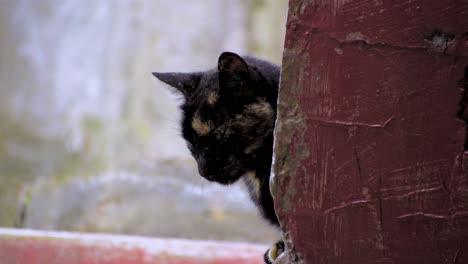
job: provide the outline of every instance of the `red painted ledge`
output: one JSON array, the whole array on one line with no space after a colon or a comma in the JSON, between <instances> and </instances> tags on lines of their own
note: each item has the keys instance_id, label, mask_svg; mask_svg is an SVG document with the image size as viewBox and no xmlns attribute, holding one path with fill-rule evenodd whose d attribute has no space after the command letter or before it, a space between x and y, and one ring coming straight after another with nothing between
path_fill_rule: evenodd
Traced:
<instances>
[{"instance_id":1,"label":"red painted ledge","mask_svg":"<svg viewBox=\"0 0 468 264\"><path fill-rule=\"evenodd\" d=\"M163 239L118 235L73 233L67 232L56 232L32 230L0 228L0 264L87 264L195 264L237 264L241 263L250 264L258 264L263 263L262 256L268 245L228 242L184 240L180 239Z\"/></svg>"}]
</instances>

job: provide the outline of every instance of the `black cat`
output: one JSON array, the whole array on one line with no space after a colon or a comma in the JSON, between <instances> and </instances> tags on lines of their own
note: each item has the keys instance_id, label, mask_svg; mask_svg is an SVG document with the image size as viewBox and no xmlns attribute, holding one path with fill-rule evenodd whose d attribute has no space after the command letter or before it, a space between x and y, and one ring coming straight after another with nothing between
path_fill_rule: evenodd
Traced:
<instances>
[{"instance_id":1,"label":"black cat","mask_svg":"<svg viewBox=\"0 0 468 264\"><path fill-rule=\"evenodd\" d=\"M181 107L183 115L182 122L182 133L193 156L197 162L199 174L206 179L227 185L235 182L242 177L248 187L250 196L264 217L275 226L279 226L269 188L269 179L271 167L273 146L273 132L275 124L280 67L269 62L251 57L241 57L235 53L225 52L220 55L217 68L203 72L185 73L152 73L160 80L177 89L184 97L184 102ZM275 257L272 253L273 248L281 250L283 246L281 241L265 254L265 262L271 262Z\"/></svg>"}]
</instances>

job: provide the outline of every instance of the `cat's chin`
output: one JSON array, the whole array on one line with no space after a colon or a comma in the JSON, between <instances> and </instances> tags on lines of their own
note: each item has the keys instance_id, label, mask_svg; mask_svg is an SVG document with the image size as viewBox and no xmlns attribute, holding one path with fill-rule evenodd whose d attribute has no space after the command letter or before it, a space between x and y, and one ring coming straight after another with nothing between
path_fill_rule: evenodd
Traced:
<instances>
[{"instance_id":1,"label":"cat's chin","mask_svg":"<svg viewBox=\"0 0 468 264\"><path fill-rule=\"evenodd\" d=\"M232 175L225 176L227 175L210 175L202 176L202 177L211 182L215 182L224 185L229 185L234 183L239 180L243 173L240 173Z\"/></svg>"}]
</instances>

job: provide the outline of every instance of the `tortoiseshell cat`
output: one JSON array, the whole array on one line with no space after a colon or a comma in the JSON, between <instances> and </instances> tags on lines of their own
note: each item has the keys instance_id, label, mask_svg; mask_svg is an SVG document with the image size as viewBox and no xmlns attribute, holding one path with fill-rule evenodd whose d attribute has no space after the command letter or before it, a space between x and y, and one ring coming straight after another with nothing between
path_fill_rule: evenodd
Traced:
<instances>
[{"instance_id":1,"label":"tortoiseshell cat","mask_svg":"<svg viewBox=\"0 0 468 264\"><path fill-rule=\"evenodd\" d=\"M183 115L182 122L182 133L188 147L196 161L200 175L210 181L214 181L225 185L233 183L242 177L248 188L250 196L259 209L264 218L274 225L279 226L269 188L269 181L272 158L273 142L273 132L275 124L280 67L269 62L251 57L241 57L235 53L225 52L220 55L217 68L203 72L183 73L152 73L160 80L177 89L184 97L184 102L181 107ZM272 263L284 246L282 241L278 241L264 256L266 263Z\"/></svg>"}]
</instances>

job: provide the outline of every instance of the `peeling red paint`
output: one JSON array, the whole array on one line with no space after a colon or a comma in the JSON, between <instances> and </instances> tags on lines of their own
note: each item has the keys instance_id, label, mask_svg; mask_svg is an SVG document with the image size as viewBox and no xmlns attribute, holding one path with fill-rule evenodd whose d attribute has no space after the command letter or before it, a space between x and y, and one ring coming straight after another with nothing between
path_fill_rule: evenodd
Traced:
<instances>
[{"instance_id":1,"label":"peeling red paint","mask_svg":"<svg viewBox=\"0 0 468 264\"><path fill-rule=\"evenodd\" d=\"M125 264L237 264L241 263L250 264L263 264L263 254L268 246L241 243L215 242L144 238L109 235L85 234L6 229L0 228L0 264Z\"/></svg>"},{"instance_id":2,"label":"peeling red paint","mask_svg":"<svg viewBox=\"0 0 468 264\"><path fill-rule=\"evenodd\" d=\"M468 1L363 1L308 1L290 0L277 121L273 186L277 212L286 234L292 259L296 251L298 257L307 263L468 263L468 152L464 152L465 129L463 121L456 117L463 93L458 89L468 63Z\"/></svg>"}]
</instances>

